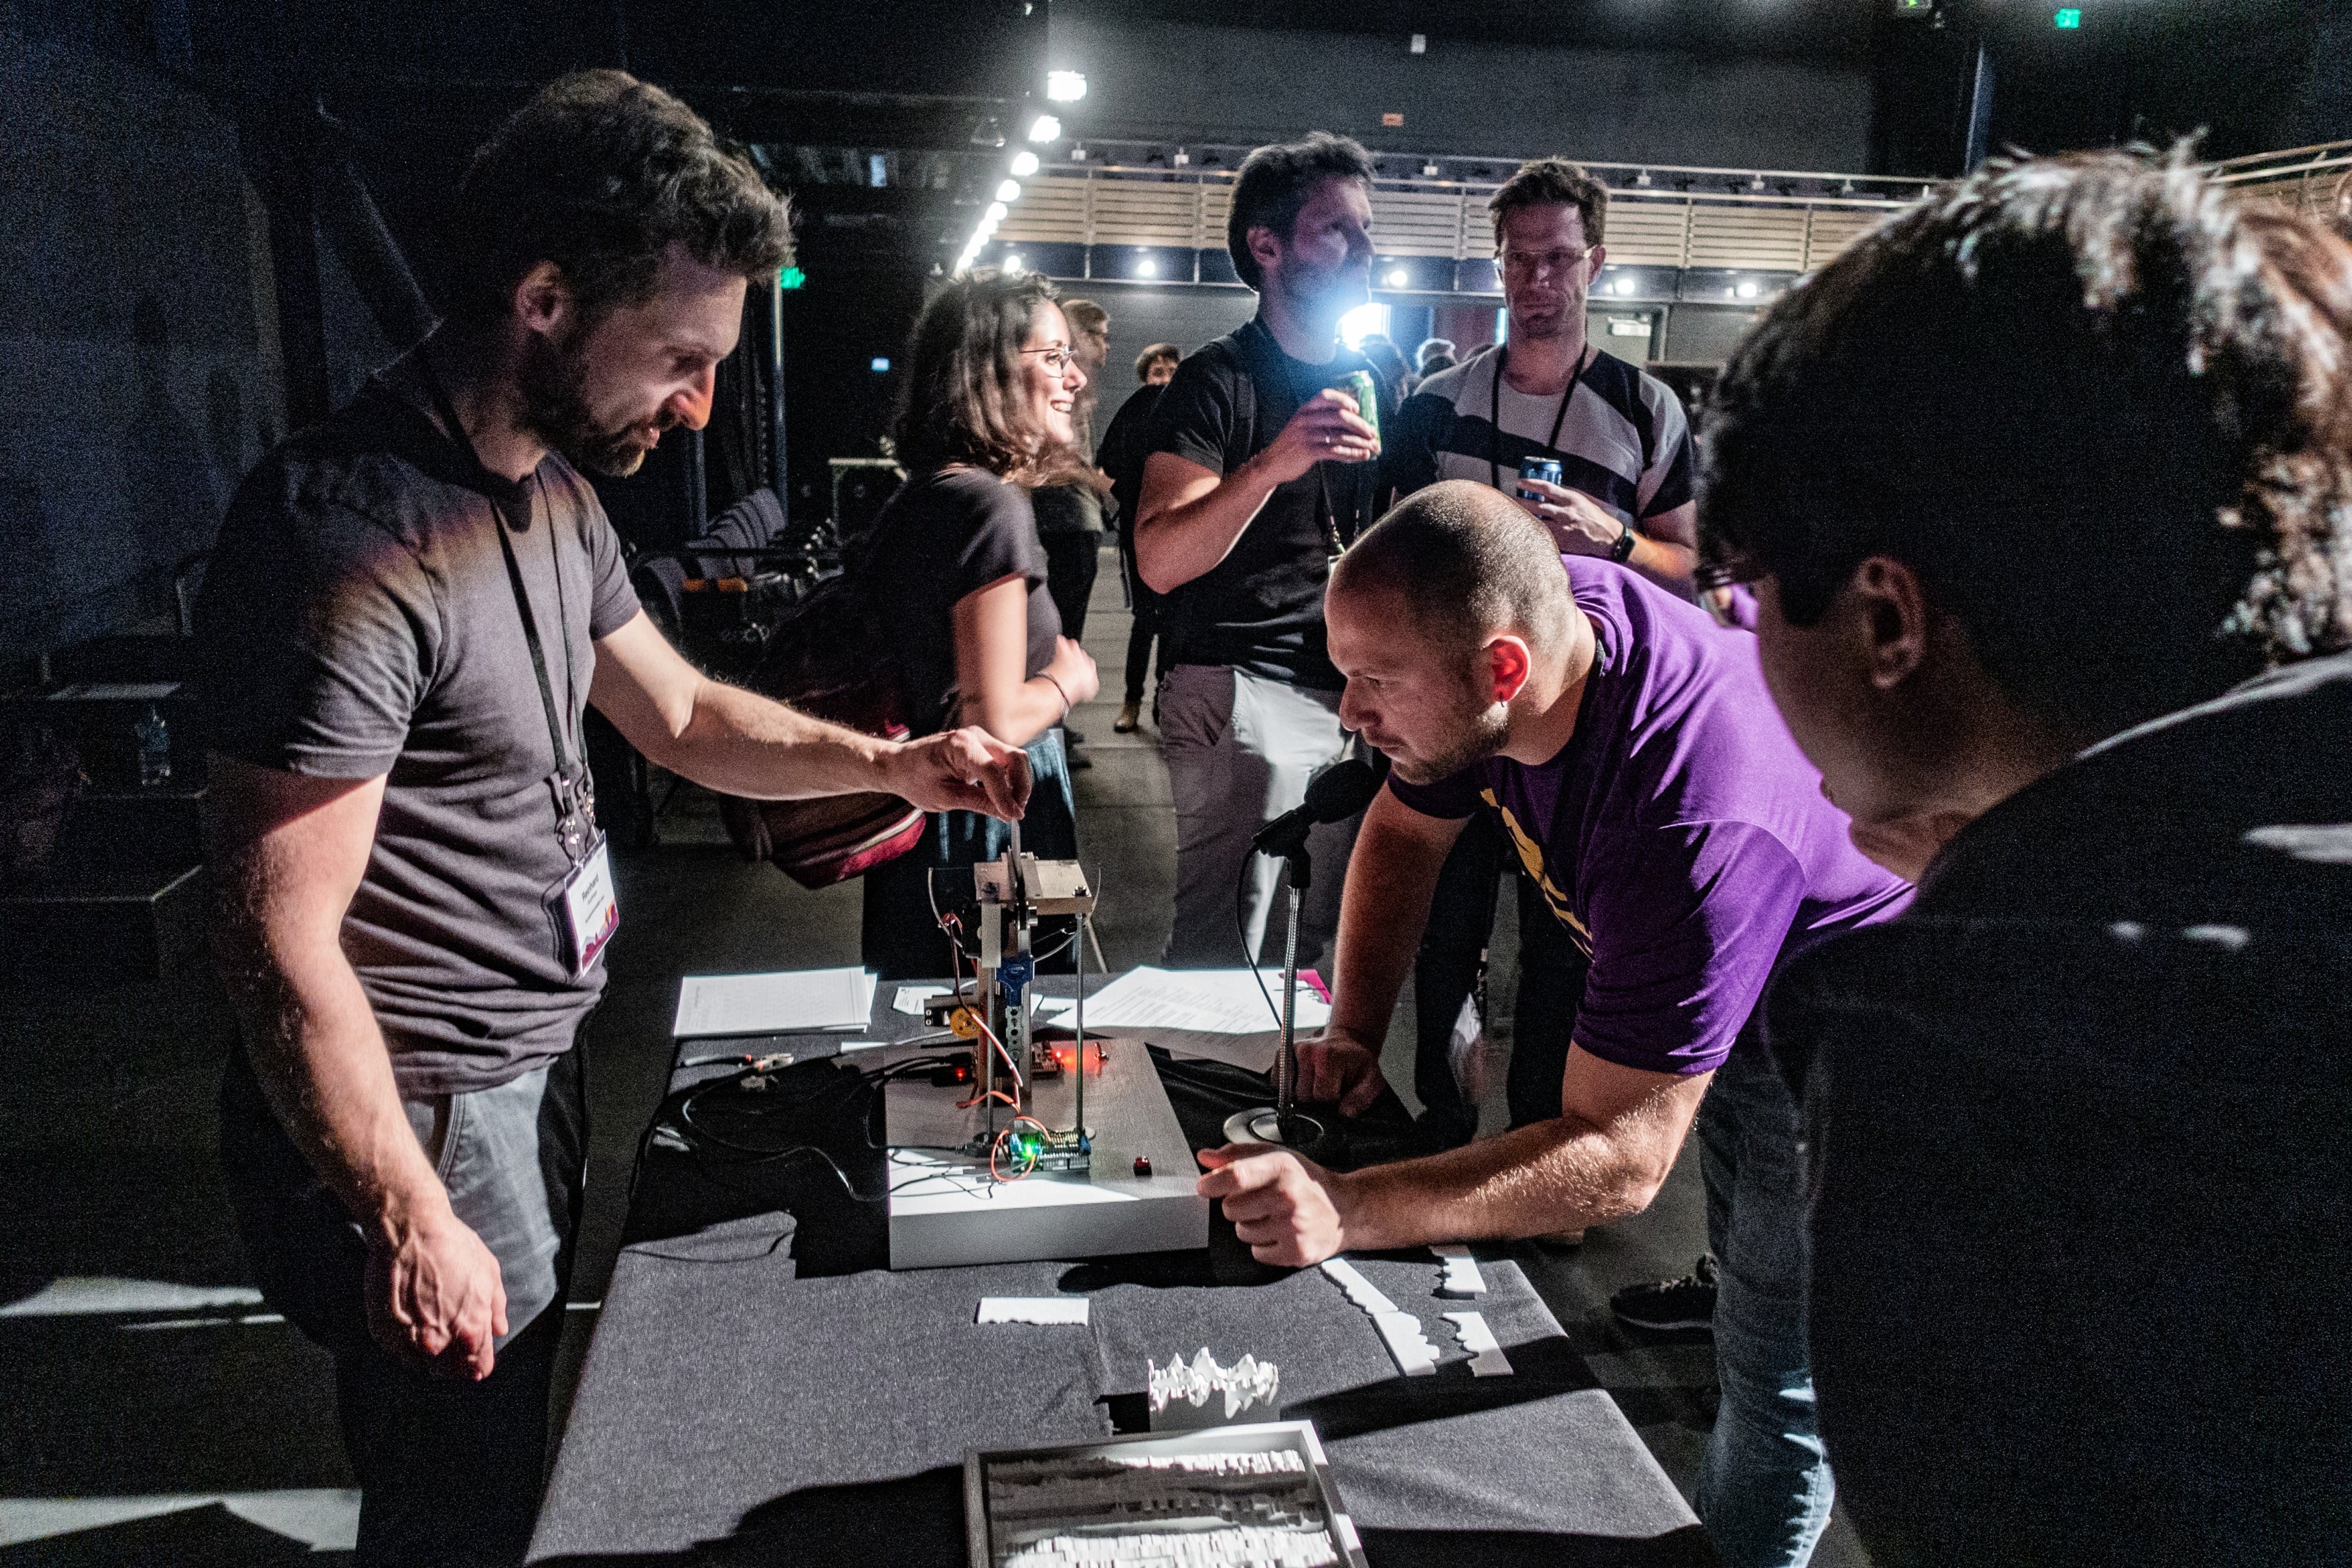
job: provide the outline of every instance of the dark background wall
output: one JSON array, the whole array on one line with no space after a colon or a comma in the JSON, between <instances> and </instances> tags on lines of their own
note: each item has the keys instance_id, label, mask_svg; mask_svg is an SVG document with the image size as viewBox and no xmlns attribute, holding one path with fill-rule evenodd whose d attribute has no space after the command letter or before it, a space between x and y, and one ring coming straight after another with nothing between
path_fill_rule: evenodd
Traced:
<instances>
[{"instance_id":1,"label":"dark background wall","mask_svg":"<svg viewBox=\"0 0 2352 1568\"><path fill-rule=\"evenodd\" d=\"M1427 36L1427 53L1412 55L1406 34L1296 33L1167 22L1121 22L1082 7L1056 14L1051 44L1055 63L1087 73L1089 96L1063 118L1077 133L1253 143L1314 126L1357 136L1376 149L1517 158L1554 152L1592 160L1861 172L1868 155L1872 89L1865 67L1670 51L1559 47L1538 27L1516 43ZM1402 128L1383 127L1382 113L1402 113Z\"/></svg>"},{"instance_id":2,"label":"dark background wall","mask_svg":"<svg viewBox=\"0 0 2352 1568\"><path fill-rule=\"evenodd\" d=\"M170 616L174 563L209 544L230 489L285 428L264 225L241 173L236 128L201 98L139 60L135 43L107 9L0 8L0 659Z\"/></svg>"}]
</instances>

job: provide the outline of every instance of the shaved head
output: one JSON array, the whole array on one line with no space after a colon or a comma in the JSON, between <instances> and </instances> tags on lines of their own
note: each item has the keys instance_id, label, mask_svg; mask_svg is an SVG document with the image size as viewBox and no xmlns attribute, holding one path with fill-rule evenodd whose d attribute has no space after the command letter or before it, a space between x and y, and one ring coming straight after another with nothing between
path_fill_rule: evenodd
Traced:
<instances>
[{"instance_id":1,"label":"shaved head","mask_svg":"<svg viewBox=\"0 0 2352 1568\"><path fill-rule=\"evenodd\" d=\"M1386 592L1402 603L1421 634L1435 646L1474 649L1497 632L1515 632L1538 652L1559 647L1570 637L1574 601L1558 546L1542 524L1493 487L1466 481L1445 481L1420 490L1390 511L1343 554L1330 577L1330 598Z\"/></svg>"}]
</instances>

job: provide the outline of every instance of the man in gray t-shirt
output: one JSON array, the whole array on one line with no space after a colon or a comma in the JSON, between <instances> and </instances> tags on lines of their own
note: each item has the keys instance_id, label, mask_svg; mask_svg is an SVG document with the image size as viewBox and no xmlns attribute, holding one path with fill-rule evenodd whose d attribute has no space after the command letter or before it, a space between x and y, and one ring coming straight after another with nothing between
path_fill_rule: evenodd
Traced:
<instances>
[{"instance_id":1,"label":"man in gray t-shirt","mask_svg":"<svg viewBox=\"0 0 2352 1568\"><path fill-rule=\"evenodd\" d=\"M362 1493L357 1558L365 1564L519 1562L529 1543L545 1451L549 1381L585 1152L573 1040L602 985L601 954L619 918L580 746L584 706L592 701L642 753L684 776L751 799L883 790L924 808L1018 815L1027 786L1023 753L966 729L901 746L821 723L700 675L662 640L627 587L618 539L575 464L625 475L670 427L709 420L716 366L736 345L750 278L771 277L789 251L784 204L683 104L616 71L559 80L496 132L467 171L451 232L467 236L447 323L331 418L286 443L246 481L224 527L198 611L200 682L214 733L207 852L218 897L213 933L243 1038L224 1085L222 1157L249 1259L268 1300L334 1355L343 1430Z\"/></svg>"}]
</instances>

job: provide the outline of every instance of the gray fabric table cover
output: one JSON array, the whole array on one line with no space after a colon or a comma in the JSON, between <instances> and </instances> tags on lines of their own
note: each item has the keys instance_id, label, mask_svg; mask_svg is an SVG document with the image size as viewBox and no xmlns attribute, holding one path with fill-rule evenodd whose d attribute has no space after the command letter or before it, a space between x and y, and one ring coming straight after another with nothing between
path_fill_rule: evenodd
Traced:
<instances>
[{"instance_id":1,"label":"gray fabric table cover","mask_svg":"<svg viewBox=\"0 0 2352 1568\"><path fill-rule=\"evenodd\" d=\"M1482 1258L1487 1292L1466 1301L1437 1297L1441 1266L1425 1251L1349 1260L1401 1309L1416 1313L1442 1357L1434 1376L1401 1377L1370 1321L1318 1269L1246 1285L1120 1283L1155 1270L1055 1262L797 1278L790 1217L763 1214L625 1249L609 1286L530 1555L533 1563L889 1563L894 1568L964 1568L961 1464L966 1448L1082 1441L1111 1434L1114 1407L1136 1425L1148 1361L1207 1347L1226 1364L1246 1351L1282 1367L1282 1416L1315 1421L1374 1568L1519 1563L1703 1565L1715 1562L1693 1515L1514 1262ZM1093 1297L1087 1327L975 1324L981 1297L1078 1292ZM1444 1311L1478 1310L1514 1364L1516 1376L1475 1378ZM902 1039L920 1023L891 1012L886 983L867 1038ZM681 1069L674 1088L724 1070Z\"/></svg>"}]
</instances>

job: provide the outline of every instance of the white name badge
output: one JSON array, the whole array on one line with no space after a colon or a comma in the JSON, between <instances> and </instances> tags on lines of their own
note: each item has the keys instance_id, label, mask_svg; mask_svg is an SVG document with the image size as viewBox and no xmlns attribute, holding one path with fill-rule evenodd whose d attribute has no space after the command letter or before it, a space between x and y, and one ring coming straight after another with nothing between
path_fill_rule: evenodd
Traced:
<instances>
[{"instance_id":1,"label":"white name badge","mask_svg":"<svg viewBox=\"0 0 2352 1568\"><path fill-rule=\"evenodd\" d=\"M584 977L617 929L619 918L605 837L598 832L585 859L573 868L558 887L572 978Z\"/></svg>"}]
</instances>

